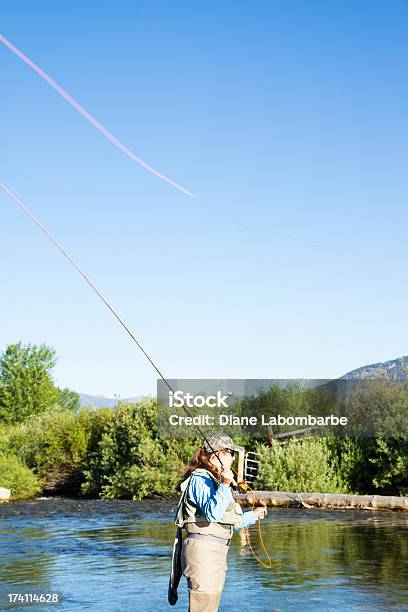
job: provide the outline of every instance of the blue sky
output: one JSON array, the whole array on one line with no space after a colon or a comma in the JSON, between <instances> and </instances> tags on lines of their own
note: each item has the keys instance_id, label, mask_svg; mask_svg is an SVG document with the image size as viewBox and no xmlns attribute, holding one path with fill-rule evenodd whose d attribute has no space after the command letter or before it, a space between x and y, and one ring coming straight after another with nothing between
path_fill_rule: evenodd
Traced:
<instances>
[{"instance_id":1,"label":"blue sky","mask_svg":"<svg viewBox=\"0 0 408 612\"><path fill-rule=\"evenodd\" d=\"M1 33L56 80L93 115L139 156L198 195L200 200L190 199L133 163L101 135L7 48L0 44L1 94L1 178L62 242L124 318L164 373L171 378L331 378L364 364L408 354L407 305L407 173L408 44L406 38L408 7L405 2L182 2L33 2L17 0L2 7ZM156 373L77 273L4 193L0 193L1 256L0 349L15 341L50 344L60 357L55 372L57 383L85 393L128 396L155 392ZM272 232L299 237L295 240Z\"/></svg>"}]
</instances>

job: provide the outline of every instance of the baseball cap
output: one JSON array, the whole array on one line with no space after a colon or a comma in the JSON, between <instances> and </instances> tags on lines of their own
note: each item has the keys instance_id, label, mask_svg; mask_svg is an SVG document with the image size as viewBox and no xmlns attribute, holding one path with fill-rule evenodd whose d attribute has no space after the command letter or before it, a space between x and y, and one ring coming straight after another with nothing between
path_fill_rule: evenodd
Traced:
<instances>
[{"instance_id":1,"label":"baseball cap","mask_svg":"<svg viewBox=\"0 0 408 612\"><path fill-rule=\"evenodd\" d=\"M207 437L207 441L203 445L203 451L208 452L218 451L224 449L228 449L239 452L245 450L244 447L239 446L234 444L232 440L228 435L221 433L217 432Z\"/></svg>"}]
</instances>

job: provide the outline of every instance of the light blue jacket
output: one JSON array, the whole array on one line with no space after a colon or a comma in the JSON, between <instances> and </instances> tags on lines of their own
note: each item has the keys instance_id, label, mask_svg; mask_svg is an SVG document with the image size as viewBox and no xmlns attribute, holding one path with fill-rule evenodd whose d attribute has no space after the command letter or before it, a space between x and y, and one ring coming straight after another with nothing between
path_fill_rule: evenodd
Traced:
<instances>
[{"instance_id":1,"label":"light blue jacket","mask_svg":"<svg viewBox=\"0 0 408 612\"><path fill-rule=\"evenodd\" d=\"M234 501L230 486L222 483L220 483L216 489L213 479L209 476L202 474L194 474L193 472L187 495L188 498L197 505L208 521L212 522L216 522L222 517L231 501ZM256 523L256 518L253 511L243 512L243 519L241 528L234 526L235 530L247 527Z\"/></svg>"}]
</instances>

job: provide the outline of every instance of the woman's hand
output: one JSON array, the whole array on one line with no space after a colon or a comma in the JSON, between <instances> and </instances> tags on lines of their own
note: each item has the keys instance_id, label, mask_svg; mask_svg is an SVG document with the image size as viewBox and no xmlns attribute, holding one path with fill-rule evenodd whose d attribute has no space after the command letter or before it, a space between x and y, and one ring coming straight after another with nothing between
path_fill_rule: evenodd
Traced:
<instances>
[{"instance_id":1,"label":"woman's hand","mask_svg":"<svg viewBox=\"0 0 408 612\"><path fill-rule=\"evenodd\" d=\"M263 506L262 506L255 508L253 511L256 519L264 519L267 513L267 508Z\"/></svg>"}]
</instances>

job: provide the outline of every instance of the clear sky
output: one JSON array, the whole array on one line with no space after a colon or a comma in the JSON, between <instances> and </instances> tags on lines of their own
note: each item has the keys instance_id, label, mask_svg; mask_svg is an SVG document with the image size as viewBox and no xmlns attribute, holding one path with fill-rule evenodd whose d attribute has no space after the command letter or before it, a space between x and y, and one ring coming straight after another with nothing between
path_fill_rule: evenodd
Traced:
<instances>
[{"instance_id":1,"label":"clear sky","mask_svg":"<svg viewBox=\"0 0 408 612\"><path fill-rule=\"evenodd\" d=\"M332 378L365 364L394 358L408 353L407 211L408 5L405 1L295 2L88 1L17 1L2 4L1 33L48 73L102 123L139 156L198 195L200 200L189 198L139 167L111 144L6 47L0 44L1 132L1 180L21 198L55 234L115 306L165 374L171 378ZM0 193L1 260L0 349L13 342L47 343L55 348L59 357L55 373L57 383L85 393L128 396L155 392L156 372L67 261L4 193Z\"/></svg>"}]
</instances>

